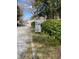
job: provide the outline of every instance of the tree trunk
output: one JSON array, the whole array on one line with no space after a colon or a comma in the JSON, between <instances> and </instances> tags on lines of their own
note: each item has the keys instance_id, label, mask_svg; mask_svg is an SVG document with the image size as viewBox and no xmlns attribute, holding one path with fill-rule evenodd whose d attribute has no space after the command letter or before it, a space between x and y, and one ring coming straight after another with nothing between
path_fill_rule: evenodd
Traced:
<instances>
[{"instance_id":1,"label":"tree trunk","mask_svg":"<svg viewBox=\"0 0 79 59\"><path fill-rule=\"evenodd\" d=\"M59 19L59 12L58 14L57 10L54 10L54 19Z\"/></svg>"}]
</instances>

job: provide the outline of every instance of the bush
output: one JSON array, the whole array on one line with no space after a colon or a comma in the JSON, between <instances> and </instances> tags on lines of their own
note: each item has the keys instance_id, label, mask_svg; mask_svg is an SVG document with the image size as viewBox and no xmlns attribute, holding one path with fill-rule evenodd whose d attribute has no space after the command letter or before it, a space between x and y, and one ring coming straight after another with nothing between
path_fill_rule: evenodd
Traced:
<instances>
[{"instance_id":1,"label":"bush","mask_svg":"<svg viewBox=\"0 0 79 59\"><path fill-rule=\"evenodd\" d=\"M42 31L48 33L49 35L60 34L61 32L60 33L61 29L61 21L59 20L48 20L43 23L42 24Z\"/></svg>"},{"instance_id":2,"label":"bush","mask_svg":"<svg viewBox=\"0 0 79 59\"><path fill-rule=\"evenodd\" d=\"M48 20L43 23L42 24L42 31L49 34L51 36L55 39L60 41L61 37L61 20Z\"/></svg>"}]
</instances>

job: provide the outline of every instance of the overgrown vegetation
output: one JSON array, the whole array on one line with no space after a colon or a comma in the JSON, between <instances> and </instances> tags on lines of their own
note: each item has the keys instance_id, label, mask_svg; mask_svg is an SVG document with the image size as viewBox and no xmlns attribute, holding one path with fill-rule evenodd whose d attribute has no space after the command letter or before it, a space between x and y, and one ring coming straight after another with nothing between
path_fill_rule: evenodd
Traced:
<instances>
[{"instance_id":1,"label":"overgrown vegetation","mask_svg":"<svg viewBox=\"0 0 79 59\"><path fill-rule=\"evenodd\" d=\"M36 33L34 33L33 38L33 42L37 42L41 44L43 44L47 46L60 46L61 44L61 20L48 20L42 23L42 32L40 34ZM34 21L32 24L33 28L34 26Z\"/></svg>"},{"instance_id":2,"label":"overgrown vegetation","mask_svg":"<svg viewBox=\"0 0 79 59\"><path fill-rule=\"evenodd\" d=\"M34 16L33 17L41 16L46 17L47 20L44 22L43 22L41 26L42 26L42 32L38 33L33 32L33 40L34 44L38 45L39 46L41 45L44 46L39 48L35 47L37 48L37 52L39 55L39 57L41 53L42 58L40 57L39 59L60 59L61 58L60 54L61 56L61 48L60 50L61 46L61 20L57 20L57 19L61 19L61 0L35 0L35 4L34 2L33 7L38 11L36 11ZM35 22L33 22L32 25L33 31L35 27ZM42 9L41 7L42 5Z\"/></svg>"}]
</instances>

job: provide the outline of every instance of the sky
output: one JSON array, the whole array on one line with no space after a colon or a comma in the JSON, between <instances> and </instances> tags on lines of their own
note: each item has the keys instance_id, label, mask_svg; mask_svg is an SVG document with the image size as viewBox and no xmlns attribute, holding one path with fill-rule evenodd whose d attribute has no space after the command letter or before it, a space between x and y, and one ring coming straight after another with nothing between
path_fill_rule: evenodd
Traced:
<instances>
[{"instance_id":1,"label":"sky","mask_svg":"<svg viewBox=\"0 0 79 59\"><path fill-rule=\"evenodd\" d=\"M24 20L28 20L32 17L32 13L28 10L31 8L32 8L32 2L31 4L30 0L18 0L17 2L18 4L21 8L23 12L23 14L22 19Z\"/></svg>"}]
</instances>

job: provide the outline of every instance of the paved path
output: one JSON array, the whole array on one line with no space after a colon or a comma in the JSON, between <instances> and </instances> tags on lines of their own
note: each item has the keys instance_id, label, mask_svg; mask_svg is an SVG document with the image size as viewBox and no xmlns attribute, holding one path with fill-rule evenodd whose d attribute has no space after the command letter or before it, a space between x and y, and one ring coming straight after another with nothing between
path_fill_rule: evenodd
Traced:
<instances>
[{"instance_id":1,"label":"paved path","mask_svg":"<svg viewBox=\"0 0 79 59\"><path fill-rule=\"evenodd\" d=\"M28 26L21 26L23 27L18 27L17 30L17 59L22 59L21 56L22 58L22 53L23 55L26 50L27 52L27 47L28 49L30 42L31 44L32 39L31 30L30 32L30 27Z\"/></svg>"}]
</instances>

